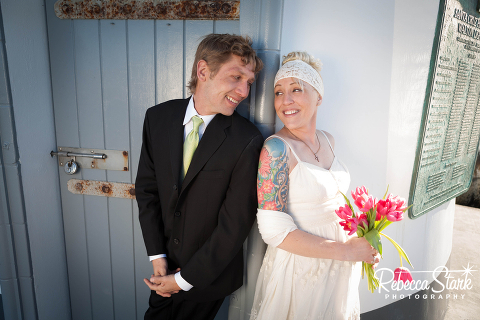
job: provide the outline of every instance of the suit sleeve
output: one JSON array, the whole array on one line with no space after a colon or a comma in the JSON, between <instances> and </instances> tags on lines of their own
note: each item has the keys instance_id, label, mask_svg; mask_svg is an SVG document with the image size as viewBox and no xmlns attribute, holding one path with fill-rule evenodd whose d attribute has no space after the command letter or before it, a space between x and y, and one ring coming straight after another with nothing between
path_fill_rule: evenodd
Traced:
<instances>
[{"instance_id":1,"label":"suit sleeve","mask_svg":"<svg viewBox=\"0 0 480 320\"><path fill-rule=\"evenodd\" d=\"M158 187L155 170L150 133L150 126L147 109L144 124L141 151L135 185L135 190L136 198L139 210L139 219L148 256L150 256L167 253L166 249L163 231L163 224Z\"/></svg>"},{"instance_id":2,"label":"suit sleeve","mask_svg":"<svg viewBox=\"0 0 480 320\"><path fill-rule=\"evenodd\" d=\"M256 216L257 204L256 183L259 154L263 143L263 137L259 134L253 138L243 151L237 162L233 171L227 193L218 216L218 224L211 236L199 249L182 269L181 274L184 279L194 287L201 289L206 287L214 281L223 271L238 253L250 231Z\"/></svg>"}]
</instances>

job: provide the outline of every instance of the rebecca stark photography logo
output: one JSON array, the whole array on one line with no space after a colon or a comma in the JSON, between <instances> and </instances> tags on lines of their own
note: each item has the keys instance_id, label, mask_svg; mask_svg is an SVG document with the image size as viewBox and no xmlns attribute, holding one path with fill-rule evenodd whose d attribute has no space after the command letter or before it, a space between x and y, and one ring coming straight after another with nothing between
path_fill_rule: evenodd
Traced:
<instances>
[{"instance_id":1,"label":"rebecca stark photography logo","mask_svg":"<svg viewBox=\"0 0 480 320\"><path fill-rule=\"evenodd\" d=\"M463 270L450 270L445 266L441 266L432 271L410 271L413 277L413 281L394 281L394 271L388 268L383 268L376 270L376 274L379 279L379 287L378 294L384 290L385 299L409 298L410 299L463 299L466 294L457 293L458 290L471 290L473 287L472 281L473 275L477 270L473 270L474 266L468 263L467 267L463 266ZM425 280L415 280L415 274L430 273L432 278L427 277ZM418 293L421 291L429 291L429 293ZM412 293L403 293L404 291L410 292ZM400 290L403 294L399 294ZM442 273L445 276L441 277Z\"/></svg>"}]
</instances>

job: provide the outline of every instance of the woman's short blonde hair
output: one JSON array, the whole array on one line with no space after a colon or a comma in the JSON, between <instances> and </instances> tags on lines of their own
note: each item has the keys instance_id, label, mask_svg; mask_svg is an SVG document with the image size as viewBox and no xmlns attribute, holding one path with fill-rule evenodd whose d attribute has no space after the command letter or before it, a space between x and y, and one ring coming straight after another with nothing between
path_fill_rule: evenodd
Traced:
<instances>
[{"instance_id":1,"label":"woman's short blonde hair","mask_svg":"<svg viewBox=\"0 0 480 320\"><path fill-rule=\"evenodd\" d=\"M318 74L322 80L323 82L323 78L321 76L320 72L322 68L323 64L322 63L319 59L314 58L313 56L308 53L304 51L293 51L295 52L291 52L283 57L282 66L289 61L300 60L306 63L312 67ZM294 78L294 82L299 84L303 90L305 82L300 79L296 78Z\"/></svg>"}]
</instances>

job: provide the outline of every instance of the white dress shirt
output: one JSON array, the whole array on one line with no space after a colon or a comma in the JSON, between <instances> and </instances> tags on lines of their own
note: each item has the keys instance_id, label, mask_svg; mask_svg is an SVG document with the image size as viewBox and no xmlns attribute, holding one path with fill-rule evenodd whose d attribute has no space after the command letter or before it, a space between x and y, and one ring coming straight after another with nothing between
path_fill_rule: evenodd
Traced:
<instances>
[{"instance_id":1,"label":"white dress shirt","mask_svg":"<svg viewBox=\"0 0 480 320\"><path fill-rule=\"evenodd\" d=\"M203 121L199 128L199 141L200 141L208 125L215 116L216 115L207 115L205 116L199 115L194 105L194 99L192 94L192 96L187 107L183 123L184 127L184 141L186 137L193 129L193 124L192 117L196 115L200 117ZM180 272L175 273L175 280L181 289L185 291L189 291L193 286L186 281L182 278ZM166 254L158 254L160 255L149 256L149 260L152 261L159 258L166 258Z\"/></svg>"}]
</instances>

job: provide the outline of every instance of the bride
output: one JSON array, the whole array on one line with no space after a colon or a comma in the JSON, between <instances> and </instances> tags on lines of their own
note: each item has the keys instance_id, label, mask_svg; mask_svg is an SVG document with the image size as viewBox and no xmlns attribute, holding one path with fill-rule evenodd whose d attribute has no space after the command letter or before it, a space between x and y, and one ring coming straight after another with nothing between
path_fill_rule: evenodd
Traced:
<instances>
[{"instance_id":1,"label":"bride","mask_svg":"<svg viewBox=\"0 0 480 320\"><path fill-rule=\"evenodd\" d=\"M258 211L257 216L260 233L268 246L259 275L250 319L274 320L293 319L360 319L358 288L361 266L358 262L363 261L376 265L379 260L378 252L363 238L349 237L339 224L335 210L345 203L340 192L347 193L350 181L349 171L334 153L334 139L329 133L316 129L317 111L322 102L324 92L323 81L320 75L321 62L305 52L292 52L285 57L275 79L275 110L285 127L267 139L261 151L258 173Z\"/></svg>"}]
</instances>

